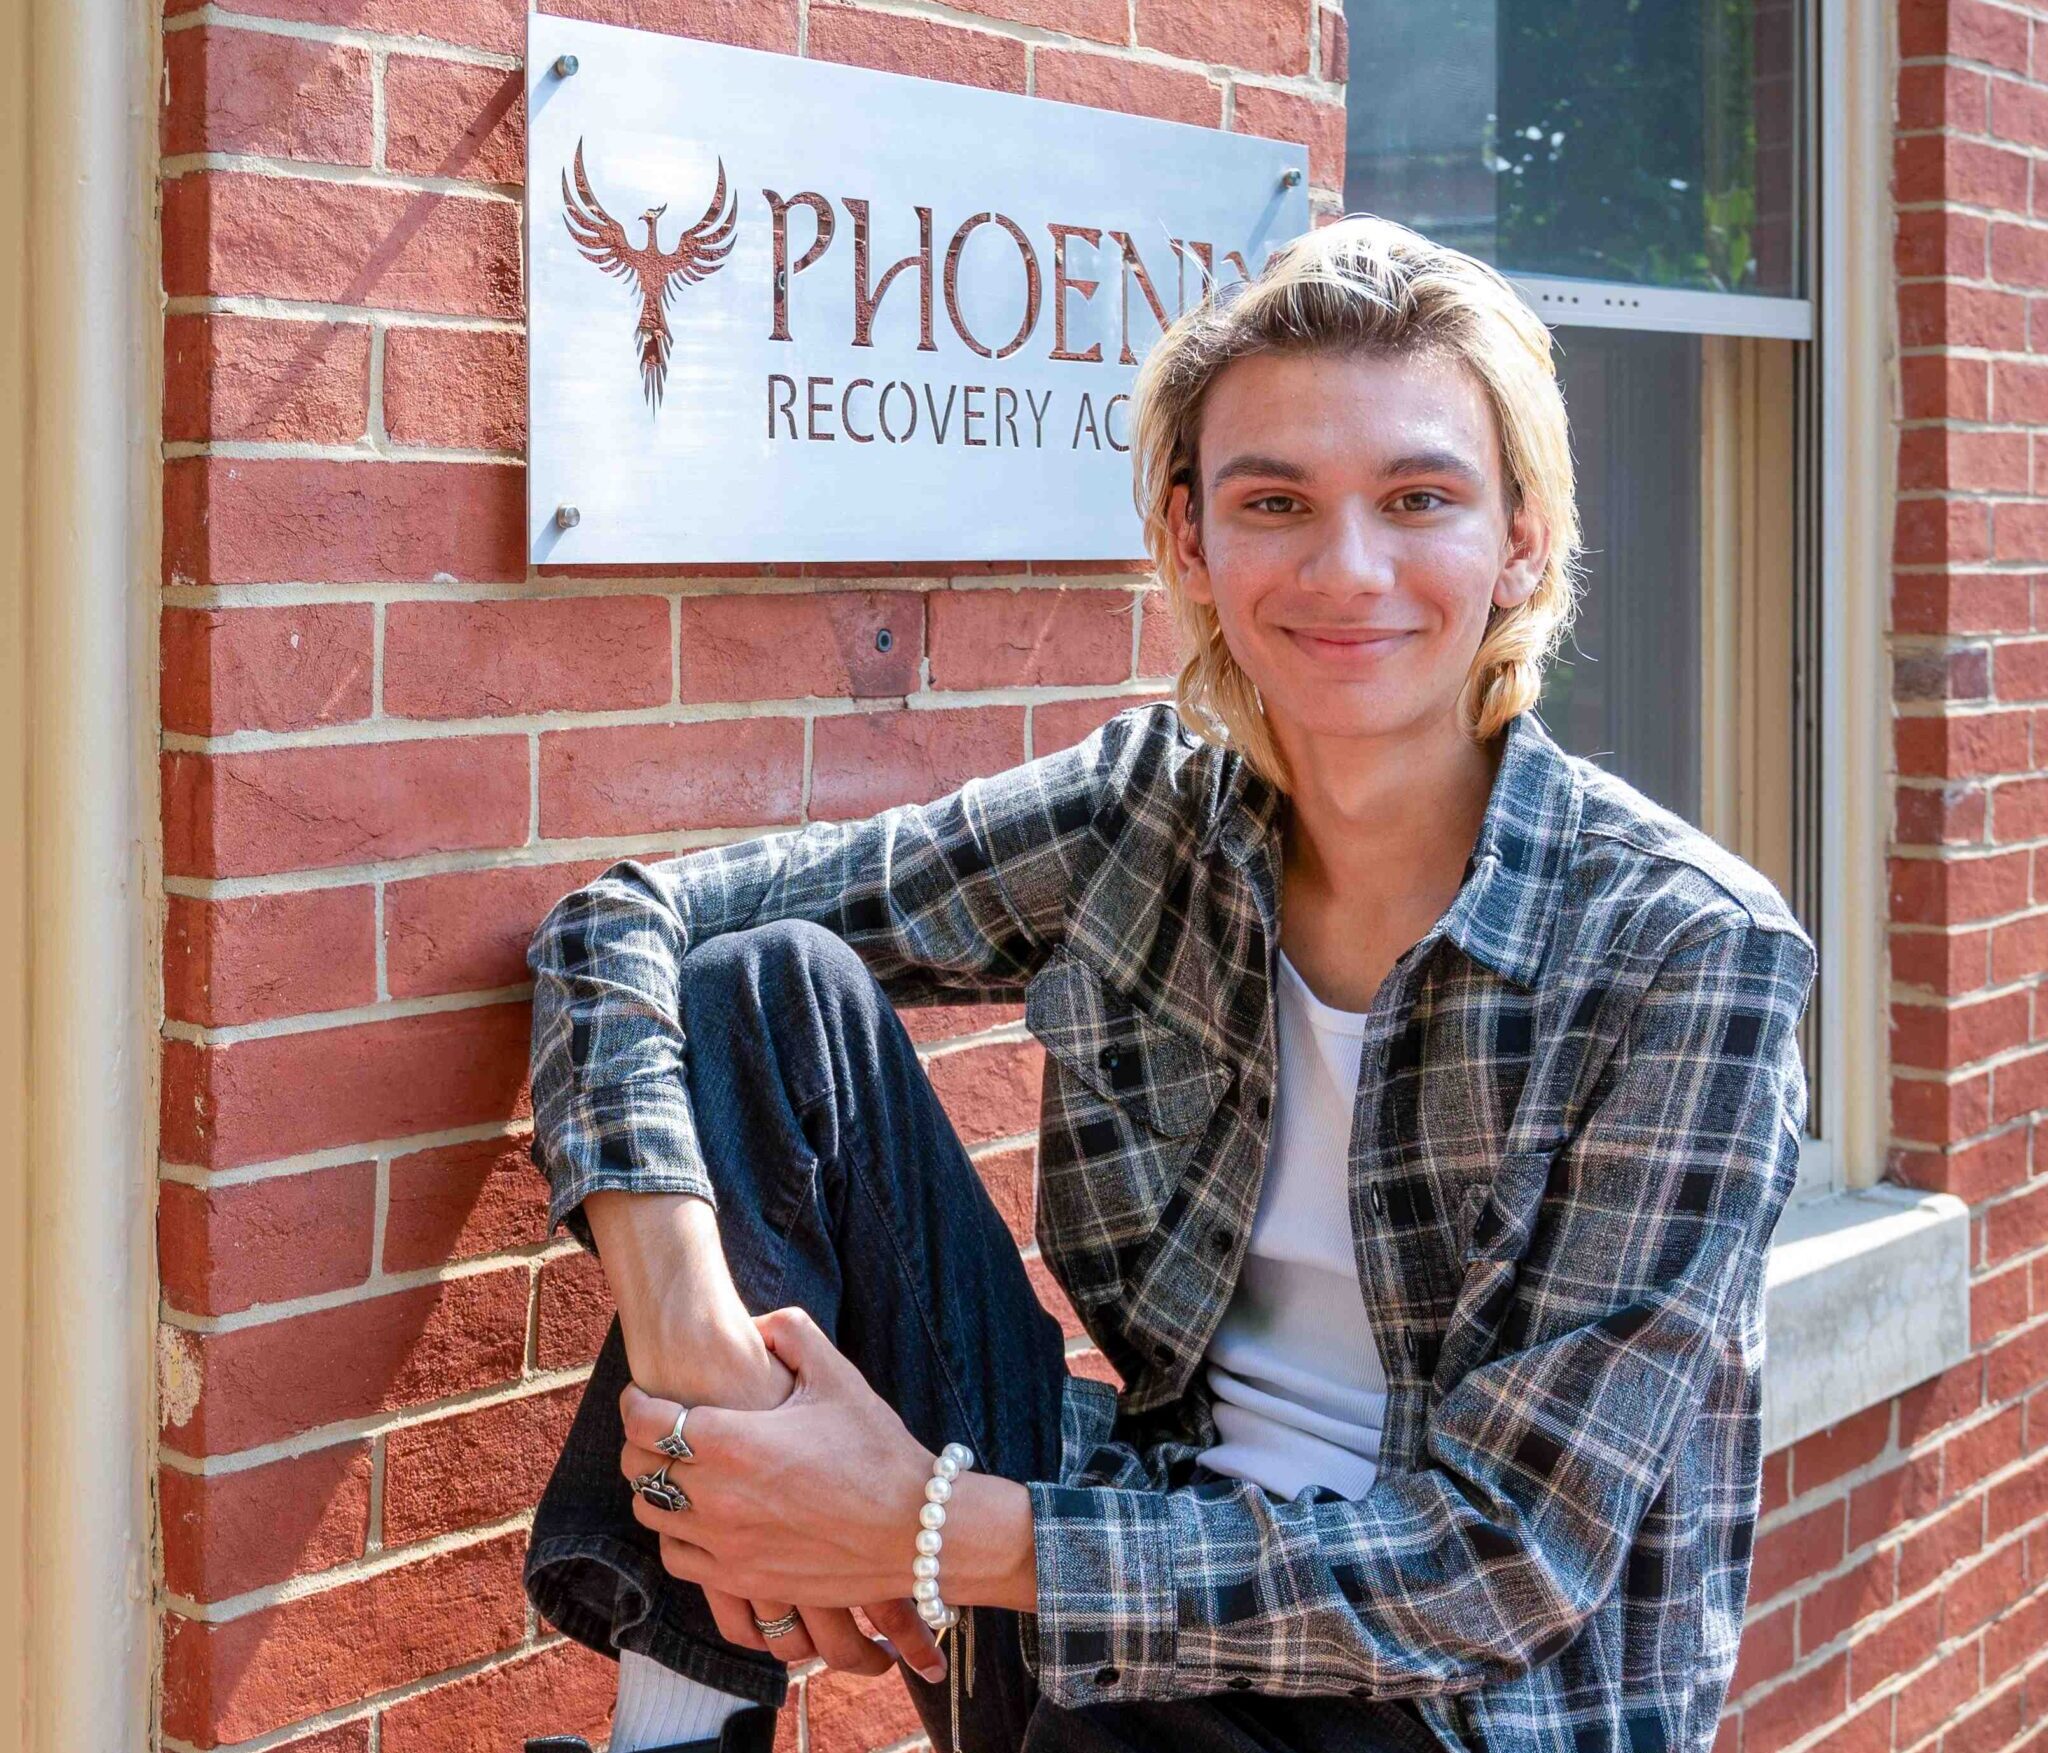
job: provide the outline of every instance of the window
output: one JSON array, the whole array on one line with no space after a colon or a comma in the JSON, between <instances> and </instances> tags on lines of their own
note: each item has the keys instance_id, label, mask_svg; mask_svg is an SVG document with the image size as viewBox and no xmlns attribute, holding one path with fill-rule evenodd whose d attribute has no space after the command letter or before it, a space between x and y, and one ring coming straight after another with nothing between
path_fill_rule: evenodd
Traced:
<instances>
[{"instance_id":1,"label":"window","mask_svg":"<svg viewBox=\"0 0 2048 1753\"><path fill-rule=\"evenodd\" d=\"M1822 900L1814 691L1818 594L1813 290L1806 9L1795 0L1710 0L1704 7L1646 6L1638 0L1349 0L1352 64L1344 208L1383 213L1499 266L1553 327L1572 426L1585 538L1586 595L1577 624L1548 675L1540 709L1566 748L1591 757L1738 852L1777 883L1818 943ZM1819 985L1804 1025L1811 1100L1802 1196L1840 1185L1826 1136Z\"/></svg>"}]
</instances>

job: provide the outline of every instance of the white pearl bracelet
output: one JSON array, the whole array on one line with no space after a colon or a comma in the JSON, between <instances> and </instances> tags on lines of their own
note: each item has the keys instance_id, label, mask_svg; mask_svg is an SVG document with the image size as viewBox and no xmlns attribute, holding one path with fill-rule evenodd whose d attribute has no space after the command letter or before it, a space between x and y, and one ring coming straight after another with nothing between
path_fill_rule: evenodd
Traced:
<instances>
[{"instance_id":1,"label":"white pearl bracelet","mask_svg":"<svg viewBox=\"0 0 2048 1753\"><path fill-rule=\"evenodd\" d=\"M931 1476L925 1483L925 1500L919 1511L920 1528L916 1536L912 1596L921 1618L939 1639L956 1626L962 1616L959 1608L945 1605L939 1589L939 1556L943 1543L941 1531L946 1519L956 1477L974 1464L972 1451L962 1444L951 1441L933 1459ZM960 1665L957 1647L949 1656L954 1753L959 1753L959 1705ZM968 1611L967 1691L973 1695L973 1624L971 1607Z\"/></svg>"}]
</instances>

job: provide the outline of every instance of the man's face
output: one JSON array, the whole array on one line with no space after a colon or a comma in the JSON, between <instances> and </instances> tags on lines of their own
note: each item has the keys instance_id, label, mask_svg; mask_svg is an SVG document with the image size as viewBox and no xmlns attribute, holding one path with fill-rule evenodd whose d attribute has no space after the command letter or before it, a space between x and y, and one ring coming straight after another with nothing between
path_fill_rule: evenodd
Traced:
<instances>
[{"instance_id":1,"label":"man's face","mask_svg":"<svg viewBox=\"0 0 2048 1753\"><path fill-rule=\"evenodd\" d=\"M1377 736L1441 716L1451 717L1493 605L1523 602L1539 582L1546 553L1534 519L1505 511L1497 424L1485 388L1462 361L1440 358L1380 358L1328 354L1251 356L1227 366L1210 387L1197 438L1202 492L1198 523L1189 525L1189 491L1176 487L1169 508L1187 590L1214 607L1235 659L1257 685L1277 735Z\"/></svg>"}]
</instances>

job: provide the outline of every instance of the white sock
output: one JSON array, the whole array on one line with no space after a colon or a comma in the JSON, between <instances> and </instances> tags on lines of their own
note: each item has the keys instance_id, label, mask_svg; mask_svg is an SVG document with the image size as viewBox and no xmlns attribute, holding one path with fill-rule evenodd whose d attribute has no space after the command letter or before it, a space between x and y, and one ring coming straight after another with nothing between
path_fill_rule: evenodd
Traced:
<instances>
[{"instance_id":1,"label":"white sock","mask_svg":"<svg viewBox=\"0 0 2048 1753\"><path fill-rule=\"evenodd\" d=\"M627 1650L620 1653L618 1693L611 1727L610 1753L633 1753L717 1735L728 1717L749 1706L750 1701L676 1672L638 1652Z\"/></svg>"}]
</instances>

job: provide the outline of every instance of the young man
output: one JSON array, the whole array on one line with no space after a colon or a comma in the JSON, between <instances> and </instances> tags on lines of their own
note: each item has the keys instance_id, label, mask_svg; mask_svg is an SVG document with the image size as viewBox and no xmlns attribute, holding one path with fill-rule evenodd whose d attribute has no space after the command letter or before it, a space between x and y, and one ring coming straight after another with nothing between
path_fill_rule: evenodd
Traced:
<instances>
[{"instance_id":1,"label":"young man","mask_svg":"<svg viewBox=\"0 0 2048 1753\"><path fill-rule=\"evenodd\" d=\"M535 1145L557 1218L597 1245L621 1313L534 1527L527 1581L538 1610L574 1638L626 1654L614 1748L766 1746L791 1660L903 1673L936 1743L999 1749L1708 1749L1736 1652L1757 1503L1763 1259L1797 1166L1807 1091L1795 1037L1816 968L1813 945L1768 880L1671 813L1554 742L1534 711L1543 665L1571 620L1577 540L1568 431L1545 328L1492 269L1391 223L1357 216L1295 240L1252 282L1181 317L1141 368L1133 455L1152 556L1190 652L1172 703L1129 708L1080 743L929 802L612 871L557 905L533 941ZM1035 1223L1043 1254L1125 1386L1068 1376L1061 1343L890 1005L1013 999L1048 1052ZM973 1459L936 1493L926 1483L956 1441ZM941 1652L973 1679L965 1704L937 1679Z\"/></svg>"}]
</instances>

